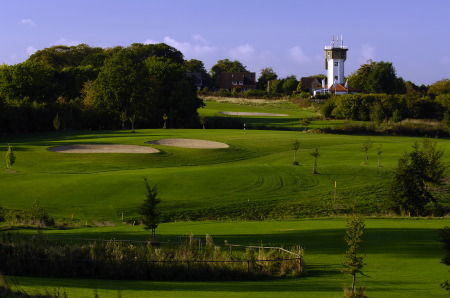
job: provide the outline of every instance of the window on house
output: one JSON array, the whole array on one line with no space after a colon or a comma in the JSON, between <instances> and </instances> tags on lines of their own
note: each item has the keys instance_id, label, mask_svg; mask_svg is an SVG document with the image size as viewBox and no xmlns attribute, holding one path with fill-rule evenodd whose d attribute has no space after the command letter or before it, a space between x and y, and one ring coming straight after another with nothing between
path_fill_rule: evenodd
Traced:
<instances>
[{"instance_id":1,"label":"window on house","mask_svg":"<svg viewBox=\"0 0 450 298\"><path fill-rule=\"evenodd\" d=\"M239 85L243 85L243 81L239 81Z\"/></svg>"},{"instance_id":2,"label":"window on house","mask_svg":"<svg viewBox=\"0 0 450 298\"><path fill-rule=\"evenodd\" d=\"M232 85L237 85L237 81L232 81Z\"/></svg>"}]
</instances>

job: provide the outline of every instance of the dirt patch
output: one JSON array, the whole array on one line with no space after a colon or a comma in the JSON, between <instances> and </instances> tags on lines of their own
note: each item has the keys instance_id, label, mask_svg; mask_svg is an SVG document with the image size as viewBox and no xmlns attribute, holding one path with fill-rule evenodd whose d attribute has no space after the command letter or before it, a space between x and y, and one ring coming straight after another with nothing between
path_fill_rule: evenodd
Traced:
<instances>
[{"instance_id":1,"label":"dirt patch","mask_svg":"<svg viewBox=\"0 0 450 298\"><path fill-rule=\"evenodd\" d=\"M127 145L113 144L79 144L75 145L71 145L51 147L46 150L53 152L66 153L158 153L159 150L146 146Z\"/></svg>"},{"instance_id":2,"label":"dirt patch","mask_svg":"<svg viewBox=\"0 0 450 298\"><path fill-rule=\"evenodd\" d=\"M289 116L288 114L284 114L268 113L249 112L234 112L223 111L219 112L219 113L227 115L242 116L268 116L281 117L285 117Z\"/></svg>"},{"instance_id":3,"label":"dirt patch","mask_svg":"<svg viewBox=\"0 0 450 298\"><path fill-rule=\"evenodd\" d=\"M229 146L227 144L213 141L202 140L192 139L160 139L162 140L158 140L146 142L147 144L151 144L169 146L187 148L210 149L228 148Z\"/></svg>"}]
</instances>

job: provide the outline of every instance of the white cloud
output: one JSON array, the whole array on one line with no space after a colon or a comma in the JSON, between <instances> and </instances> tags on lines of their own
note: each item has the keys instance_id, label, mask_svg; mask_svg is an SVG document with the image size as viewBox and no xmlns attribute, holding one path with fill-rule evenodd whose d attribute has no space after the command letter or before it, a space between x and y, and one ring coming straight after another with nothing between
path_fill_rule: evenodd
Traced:
<instances>
[{"instance_id":1,"label":"white cloud","mask_svg":"<svg viewBox=\"0 0 450 298\"><path fill-rule=\"evenodd\" d=\"M199 35L194 35L193 38L193 40L203 45L208 45L210 44L209 41L206 40L203 36Z\"/></svg>"},{"instance_id":2,"label":"white cloud","mask_svg":"<svg viewBox=\"0 0 450 298\"><path fill-rule=\"evenodd\" d=\"M164 43L165 43L177 49L183 53L187 58L200 58L205 55L207 55L216 51L216 49L214 46L210 46L208 41L199 35L193 35L193 42L181 42L174 39L168 36L164 37Z\"/></svg>"},{"instance_id":3,"label":"white cloud","mask_svg":"<svg viewBox=\"0 0 450 298\"><path fill-rule=\"evenodd\" d=\"M206 39L199 35L194 35L192 38L193 42L182 42L168 36L163 39L163 43L173 47L182 52L186 59L191 59L195 58L199 59L206 55L207 55L216 51L216 47L210 45L210 44ZM150 39L144 40L144 44L157 44L161 42Z\"/></svg>"},{"instance_id":4,"label":"white cloud","mask_svg":"<svg viewBox=\"0 0 450 298\"><path fill-rule=\"evenodd\" d=\"M300 46L296 46L288 50L289 55L295 62L300 63L306 63L310 61L310 58L304 53L303 49Z\"/></svg>"},{"instance_id":5,"label":"white cloud","mask_svg":"<svg viewBox=\"0 0 450 298\"><path fill-rule=\"evenodd\" d=\"M72 40L73 41L68 40L64 38L60 38L59 40L53 43L53 45L58 45L75 46L81 44L80 42Z\"/></svg>"},{"instance_id":6,"label":"white cloud","mask_svg":"<svg viewBox=\"0 0 450 298\"><path fill-rule=\"evenodd\" d=\"M161 43L159 41L151 40L152 39L148 39L142 43L145 44L156 44Z\"/></svg>"},{"instance_id":7,"label":"white cloud","mask_svg":"<svg viewBox=\"0 0 450 298\"><path fill-rule=\"evenodd\" d=\"M38 50L32 46L28 46L26 50L27 54L30 56L36 52Z\"/></svg>"},{"instance_id":8,"label":"white cloud","mask_svg":"<svg viewBox=\"0 0 450 298\"><path fill-rule=\"evenodd\" d=\"M240 45L230 50L229 51L230 56L234 59L238 59L237 60L241 59L246 60L252 58L255 53L255 49L250 45L248 43L246 44Z\"/></svg>"},{"instance_id":9,"label":"white cloud","mask_svg":"<svg viewBox=\"0 0 450 298\"><path fill-rule=\"evenodd\" d=\"M368 44L364 44L363 46L362 44L361 54L361 58L360 63L365 63L369 60L374 60L375 58L375 47L371 46Z\"/></svg>"},{"instance_id":10,"label":"white cloud","mask_svg":"<svg viewBox=\"0 0 450 298\"><path fill-rule=\"evenodd\" d=\"M177 49L185 54L187 52L192 48L192 45L190 43L186 42L180 42L168 36L167 35L164 39L164 43L173 47Z\"/></svg>"},{"instance_id":11,"label":"white cloud","mask_svg":"<svg viewBox=\"0 0 450 298\"><path fill-rule=\"evenodd\" d=\"M22 25L29 26L33 27L37 25L30 19L23 19L19 21L18 24Z\"/></svg>"}]
</instances>

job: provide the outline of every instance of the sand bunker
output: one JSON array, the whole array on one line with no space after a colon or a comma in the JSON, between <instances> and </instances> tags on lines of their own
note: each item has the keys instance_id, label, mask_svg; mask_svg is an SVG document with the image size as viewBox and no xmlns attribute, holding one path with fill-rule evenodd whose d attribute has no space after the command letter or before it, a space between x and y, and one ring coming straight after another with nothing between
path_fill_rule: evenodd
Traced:
<instances>
[{"instance_id":1,"label":"sand bunker","mask_svg":"<svg viewBox=\"0 0 450 298\"><path fill-rule=\"evenodd\" d=\"M227 144L218 142L204 140L190 139L160 139L162 140L158 140L146 142L147 144L151 144L169 146L187 148L211 149L226 148L230 147Z\"/></svg>"},{"instance_id":2,"label":"sand bunker","mask_svg":"<svg viewBox=\"0 0 450 298\"><path fill-rule=\"evenodd\" d=\"M219 113L227 115L242 116L269 116L280 117L284 117L289 116L288 114L284 114L266 113L248 112L232 112L223 111L219 112Z\"/></svg>"},{"instance_id":3,"label":"sand bunker","mask_svg":"<svg viewBox=\"0 0 450 298\"><path fill-rule=\"evenodd\" d=\"M78 145L73 145L59 146L53 147L46 149L49 151L63 153L158 153L158 150L150 147L144 146L129 145L109 144L76 144Z\"/></svg>"}]
</instances>

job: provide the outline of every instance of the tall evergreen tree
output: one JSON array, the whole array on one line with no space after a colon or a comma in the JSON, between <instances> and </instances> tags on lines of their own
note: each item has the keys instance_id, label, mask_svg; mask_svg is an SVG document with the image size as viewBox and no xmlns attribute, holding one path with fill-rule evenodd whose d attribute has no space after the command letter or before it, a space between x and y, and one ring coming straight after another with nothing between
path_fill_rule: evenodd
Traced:
<instances>
[{"instance_id":1,"label":"tall evergreen tree","mask_svg":"<svg viewBox=\"0 0 450 298\"><path fill-rule=\"evenodd\" d=\"M144 178L147 193L146 195L146 199L139 209L139 213L141 216L141 220L144 225L146 230L151 230L151 236L154 241L155 237L155 233L158 226L161 220L160 215L161 214L156 206L162 201L157 197L157 190L156 186L150 187L148 183L147 178Z\"/></svg>"},{"instance_id":2,"label":"tall evergreen tree","mask_svg":"<svg viewBox=\"0 0 450 298\"><path fill-rule=\"evenodd\" d=\"M14 153L13 148L10 144L8 144L8 148L6 154L6 166L8 169L11 168L14 163L15 163L16 157Z\"/></svg>"}]
</instances>

